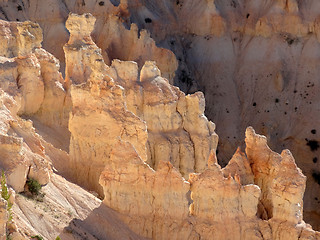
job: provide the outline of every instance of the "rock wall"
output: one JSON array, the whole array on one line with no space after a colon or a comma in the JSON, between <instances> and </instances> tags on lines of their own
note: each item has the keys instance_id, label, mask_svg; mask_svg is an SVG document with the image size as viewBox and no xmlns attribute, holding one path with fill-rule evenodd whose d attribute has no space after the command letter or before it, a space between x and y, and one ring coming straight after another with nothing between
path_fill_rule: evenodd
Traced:
<instances>
[{"instance_id":1,"label":"rock wall","mask_svg":"<svg viewBox=\"0 0 320 240\"><path fill-rule=\"evenodd\" d=\"M136 61L141 69L146 60L150 60L157 61L159 67L165 77L172 81L175 75L175 70L177 69L178 63L173 53L169 50L157 47L147 31L139 31L136 25L130 23L130 16L125 3L118 7L114 6L109 0L97 1L88 1L52 0L46 2L35 0L27 3L21 2L9 2L11 1L0 2L0 6L2 10L0 14L1 19L13 21L21 21L30 20L39 23L44 31L44 40L43 44L44 48L55 55L62 62L62 69L64 69L65 56L62 47L67 42L69 37L68 32L64 26L70 12L79 13L77 14L91 13L97 18L97 22L93 36L98 45L102 50L102 54L106 63L109 64L111 60L115 59ZM120 39L126 39L126 41L120 41Z\"/></svg>"},{"instance_id":2,"label":"rock wall","mask_svg":"<svg viewBox=\"0 0 320 240\"><path fill-rule=\"evenodd\" d=\"M118 211L121 215L122 220L134 231L140 235L154 239L208 239L320 239L320 233L312 230L311 226L305 223L302 218L303 206L303 193L305 189L306 178L297 167L291 154L288 150L284 150L281 155L274 152L267 146L266 137L257 134L251 127L246 130L246 153L248 158L238 150L228 166L223 169L218 165L215 153L213 150L208 161L208 169L201 173L195 173L190 175L189 181L185 181L179 172L168 162L160 162L156 171L143 161L130 143L121 141L114 145L109 158L110 164L107 164L100 177L100 183L104 189L105 195L104 204ZM242 178L252 182L242 184ZM223 175L229 171L228 177ZM250 162L249 169L246 164Z\"/></svg>"},{"instance_id":3,"label":"rock wall","mask_svg":"<svg viewBox=\"0 0 320 240\"><path fill-rule=\"evenodd\" d=\"M64 100L66 96L66 92L63 86L63 80L59 70L59 61L52 55L41 48L42 36L42 31L38 24L30 22L19 23L15 22L12 23L0 21L1 40L4 44L1 47L0 77L1 121L1 139L0 144L1 168L5 171L8 183L16 192L22 192L27 178L32 178L37 180L40 184L44 185L49 182L51 171L50 160L42 144L43 139L35 131L33 124L30 120L25 120L20 116L36 119L45 125L55 128L65 127L67 122L64 113Z\"/></svg>"},{"instance_id":4,"label":"rock wall","mask_svg":"<svg viewBox=\"0 0 320 240\"><path fill-rule=\"evenodd\" d=\"M100 175L99 183L103 186L104 203L120 213L124 222L139 235L155 239L165 239L169 237L175 239L212 239L213 233L216 239L226 238L226 232L233 232L227 238L234 239L297 239L302 236L318 238L319 234L302 220L303 201L302 201L306 178L297 167L290 152L286 150L280 155L270 150L264 137L256 134L252 128L248 128L246 134L246 155L238 150L226 168L222 170L218 164L215 155L215 147L206 147L203 143L199 144L206 149L207 154L201 158L207 159L211 150L208 164L204 163L200 173L191 174L187 183L180 173L186 175L179 164L179 171L171 164L176 148L170 149L170 145L155 143L154 146L160 147L162 155L156 164L151 148L146 152L146 142L151 147L156 138L152 138L154 130L167 137L167 132L178 135L174 130L184 131L192 135L195 131L201 140L211 141L216 145L217 138L213 131L214 125L203 116L204 108L203 94L199 93L186 96L176 88L169 85L168 81L162 78L159 70L153 62L146 62L141 71L138 80L138 66L132 62L114 61L110 68L105 65L99 50L89 38L82 39L84 35L78 34L74 37L72 27L79 21L84 29L91 29L94 22L91 15L86 14L81 16L70 15L67 26L71 29L71 39L65 47L67 63L66 69L87 69L78 78L67 80L71 86L72 112L70 116L69 127L71 133L70 154L73 166L77 175L76 181L102 195L96 180ZM69 57L68 53L81 55L77 58ZM189 173L196 170L196 164L194 169L189 169ZM167 115L158 116L160 111Z\"/></svg>"},{"instance_id":5,"label":"rock wall","mask_svg":"<svg viewBox=\"0 0 320 240\"><path fill-rule=\"evenodd\" d=\"M32 0L27 3L21 2L4 1L0 2L0 18L15 21L32 20L38 22L44 30L44 47L61 60L63 70L65 66L64 53L62 47L68 40L68 33L64 25L70 11L80 13L91 12L97 19L96 27L93 33L93 38L102 50L101 54L108 65L115 59L136 61L140 70L146 60L157 61L157 65L164 76L186 93L193 93L200 90L204 93L207 102L206 115L220 127L216 130L220 137L218 156L224 166L241 143L246 127L250 125L267 136L273 149L279 152L283 148L291 148L299 166L308 178L305 201L305 213L309 222L316 226L320 223L318 195L320 191L319 178L318 123L317 106L318 98L317 91L318 85L317 81L319 60L318 52L319 46L319 4L317 0L299 1L295 0L285 1L273 0L243 1L223 0L207 1L203 0L196 2L189 0L165 1L111 1L107 0L97 1L87 0L71 1L54 0L46 1ZM5 40L9 50L13 42Z\"/></svg>"},{"instance_id":6,"label":"rock wall","mask_svg":"<svg viewBox=\"0 0 320 240\"><path fill-rule=\"evenodd\" d=\"M306 184L306 178L295 164L292 154L287 150L278 155L267 146L267 138L256 134L252 128L246 129L246 155L238 149L227 166L223 169L218 165L216 155L217 137L214 124L204 116L204 95L199 92L187 96L177 88L170 85L168 80L162 77L156 62L148 61L142 66L134 62L112 61L111 66L106 65L104 59L108 56L96 46L90 36L95 20L91 14L77 15L71 14L66 25L70 32L70 38L64 49L66 56L66 77L65 82L59 72L59 61L41 47L41 32L39 26L33 23L12 23L2 22L3 41L7 43L1 58L0 104L1 118L0 124L1 136L0 152L1 166L8 174L8 182L17 191L22 191L27 177L36 179L42 184L48 183L50 176L50 162L66 160L66 164L59 163L60 168L64 167L65 174L83 186L105 196L104 203L119 212L123 221L136 233L154 239L221 239L320 239L319 234L303 221L303 194ZM209 25L209 29L194 29L196 36L201 36L208 31L217 39L225 36L228 23L222 2L207 1L208 17L204 24L213 16L219 24ZM70 143L70 161L67 153L54 147L60 146L51 135L50 143L36 133L30 120L23 120L21 116L32 119L40 132L46 132L49 128L59 136L59 131L71 131L71 138L65 133L62 143ZM275 12L285 9L288 15L280 14L280 22L289 21L300 6L294 2L271 4ZM283 91L287 85L283 73L277 73L274 84L277 89ZM294 34L304 36L304 24L300 25L296 23L290 31ZM306 142L312 151L317 151L317 143L314 138ZM270 36L261 31L252 35L266 38ZM272 33L283 31L272 27ZM316 128L310 132L316 136ZM281 102L277 97L275 103ZM311 175L316 179L317 173Z\"/></svg>"},{"instance_id":7,"label":"rock wall","mask_svg":"<svg viewBox=\"0 0 320 240\"><path fill-rule=\"evenodd\" d=\"M109 67L105 64L101 54L101 50L93 43L89 33L93 29L94 17L89 14L80 15L71 14L68 19L67 26L71 35L69 42L64 48L66 53L66 81L71 90L72 110L69 122L69 129L71 133L70 151L73 179L80 184L103 195L98 180L101 172L108 161L110 151L118 138L132 143L141 158L157 170L160 160L171 161L187 179L189 173L203 171L206 167L206 160L211 150L216 149L217 141L217 136L214 131L215 125L204 116L204 98L201 92L187 97L179 90L169 84L168 80L161 77L160 71L154 62L146 62L139 75L138 65L133 62L122 62L117 60ZM76 28L81 25L81 30Z\"/></svg>"},{"instance_id":8,"label":"rock wall","mask_svg":"<svg viewBox=\"0 0 320 240\"><path fill-rule=\"evenodd\" d=\"M319 48L319 2L315 0L303 1L264 1L236 1L228 0L202 1L182 0L169 2L165 1L137 1L128 1L128 11L131 15L131 21L136 23L140 29L147 29L158 44L173 51L179 61L179 65L174 84L185 92L190 93L201 90L206 97L206 116L218 125L217 132L220 138L218 149L219 160L222 165L226 164L236 149L241 143L246 127L250 125L268 137L270 146L279 153L283 148L291 149L298 165L307 177L307 185L304 209L307 221L318 229L320 220L319 202L319 151L318 106L319 98L317 93L319 86L318 82ZM145 18L150 18L152 22L146 23Z\"/></svg>"}]
</instances>

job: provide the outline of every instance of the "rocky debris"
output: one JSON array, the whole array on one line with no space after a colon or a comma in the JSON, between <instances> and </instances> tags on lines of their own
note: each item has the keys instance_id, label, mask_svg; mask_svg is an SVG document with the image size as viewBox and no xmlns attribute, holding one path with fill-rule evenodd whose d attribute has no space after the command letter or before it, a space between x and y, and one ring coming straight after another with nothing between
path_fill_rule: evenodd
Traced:
<instances>
[{"instance_id":1,"label":"rocky debris","mask_svg":"<svg viewBox=\"0 0 320 240\"><path fill-rule=\"evenodd\" d=\"M18 109L16 101L10 96L1 90L0 96L1 102L1 118L1 138L0 143L1 168L5 170L9 184L13 187L15 191L20 192L24 190L24 187L27 177L33 178L44 184L48 183L50 176L50 166L48 160L45 155L44 150L40 142L39 137L35 132L30 121L23 120L13 113ZM13 109L13 111L9 110Z\"/></svg>"},{"instance_id":2,"label":"rocky debris","mask_svg":"<svg viewBox=\"0 0 320 240\"><path fill-rule=\"evenodd\" d=\"M65 179L58 175L52 173L51 181L40 190L45 196L42 201L38 201L27 198L23 195L17 194L13 210L13 220L17 226L16 233L10 235L14 240L16 235L20 234L21 239L28 239L32 236L37 235L49 240L54 239L58 236L62 239L84 239L89 236L96 236L89 239L124 239L132 237L135 239L142 239L130 230L123 222L119 220L119 214L103 205L99 199L78 186L69 182ZM101 226L102 222L105 227L97 229L97 225Z\"/></svg>"}]
</instances>

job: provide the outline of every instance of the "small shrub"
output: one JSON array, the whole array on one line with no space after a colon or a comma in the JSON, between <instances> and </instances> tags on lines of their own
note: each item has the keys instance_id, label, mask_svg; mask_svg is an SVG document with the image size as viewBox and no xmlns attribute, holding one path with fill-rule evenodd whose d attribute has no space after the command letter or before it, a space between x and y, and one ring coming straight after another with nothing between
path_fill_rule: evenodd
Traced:
<instances>
[{"instance_id":1,"label":"small shrub","mask_svg":"<svg viewBox=\"0 0 320 240\"><path fill-rule=\"evenodd\" d=\"M34 195L39 195L41 188L41 186L37 180L33 179L28 179L26 183L28 187L28 189L30 192L31 193Z\"/></svg>"},{"instance_id":2,"label":"small shrub","mask_svg":"<svg viewBox=\"0 0 320 240\"><path fill-rule=\"evenodd\" d=\"M33 236L31 236L31 239L43 240L45 239L41 236L37 235Z\"/></svg>"},{"instance_id":3,"label":"small shrub","mask_svg":"<svg viewBox=\"0 0 320 240\"><path fill-rule=\"evenodd\" d=\"M1 196L7 203L7 210L9 214L9 218L8 221L9 223L12 219L12 213L11 209L13 204L9 201L11 195L9 194L6 182L6 178L3 170L2 169L1 184Z\"/></svg>"},{"instance_id":4,"label":"small shrub","mask_svg":"<svg viewBox=\"0 0 320 240\"><path fill-rule=\"evenodd\" d=\"M55 240L61 240L61 239L58 235Z\"/></svg>"}]
</instances>

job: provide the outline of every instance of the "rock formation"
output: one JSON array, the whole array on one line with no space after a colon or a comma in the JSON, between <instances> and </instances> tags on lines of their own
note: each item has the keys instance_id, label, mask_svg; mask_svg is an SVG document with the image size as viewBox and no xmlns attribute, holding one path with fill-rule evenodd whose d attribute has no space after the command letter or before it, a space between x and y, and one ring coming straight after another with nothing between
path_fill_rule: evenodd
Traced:
<instances>
[{"instance_id":1,"label":"rock formation","mask_svg":"<svg viewBox=\"0 0 320 240\"><path fill-rule=\"evenodd\" d=\"M122 1L118 4L104 1L78 1L71 7L71 2L52 0L45 11L36 11L33 18L41 19L40 24L45 26L45 46L49 45L53 29L62 36L51 49L57 49L66 42L66 33L62 25L70 9L74 8L78 13L93 8L98 21L90 14L70 14L66 26L70 33L70 39L64 46L65 58L58 54L66 71L64 80L59 70L61 64L53 55L41 48L42 32L37 23L0 21L0 38L3 43L0 48L0 167L5 170L9 184L17 192L23 192L27 178L33 178L46 186L47 204L61 214L47 217L45 211L33 211L24 198L17 193L14 213L16 240L40 232L47 238L53 238L65 227L61 235L67 239L87 236L94 239L146 238L161 239L320 239L320 234L303 220L303 196L306 186L306 178L296 164L288 149L279 154L267 147L267 138L276 152L288 145L298 160L298 165L312 156L312 163L301 165L311 180L305 203L307 219L318 227L317 214L319 173L316 168L318 147L316 123L317 116L306 118L314 108L313 102L317 100L316 87L313 76L317 73L318 22L315 1L274 1L253 3L249 1L177 1L164 4L164 1ZM34 0L25 5L6 1L0 3L0 15L7 19L17 16L15 11L25 14L43 8L45 3ZM250 124L268 137L260 136L250 127L246 129L245 154L239 148L225 167L221 168L216 159L226 158L241 137L242 131ZM98 199L53 174L51 165L55 171L89 190L95 191L104 198L102 207ZM204 116L205 106L204 95L208 101L206 112L216 121L223 137L218 157L216 153L218 138L215 132L215 125ZM55 224L55 219L68 215L67 206L77 211L76 218L63 217L66 221ZM196 92L188 96L169 83L174 80L185 92ZM94 227L95 221L111 226L111 230ZM44 16L53 10L54 22L49 24ZM171 48L180 63L176 76L177 62L172 52L157 46ZM147 27L158 46L146 31L138 31ZM60 198L57 205L52 204L53 198ZM95 43L90 36L93 30L93 35L101 49ZM76 195L71 198L61 192ZM77 188L79 195L69 189ZM0 224L3 230L5 216ZM117 220L110 222L110 215ZM36 224L44 217L43 224ZM191 16L182 22L186 15Z\"/></svg>"},{"instance_id":2,"label":"rock formation","mask_svg":"<svg viewBox=\"0 0 320 240\"><path fill-rule=\"evenodd\" d=\"M115 142L120 138L133 144L140 157L156 169L161 159L169 161L180 170L187 179L189 173L203 171L206 167L206 160L211 150L216 149L217 141L217 136L214 131L215 125L204 117L204 98L201 92L187 97L175 87L171 86L167 80L161 77L161 73L154 62L146 62L141 71L138 79L138 68L137 63L114 61L111 67L105 66L100 49L93 43L88 32L93 30L94 16L87 14L80 16L71 14L67 22L67 26L71 35L69 42L64 48L66 53L66 81L71 87L72 111L69 122L69 129L71 133L70 153L72 168L76 169L72 178L83 186L102 194L98 181L101 172L106 164L111 149ZM78 27L79 21L82 30L80 35Z\"/></svg>"},{"instance_id":3,"label":"rock formation","mask_svg":"<svg viewBox=\"0 0 320 240\"><path fill-rule=\"evenodd\" d=\"M37 0L30 0L27 4L23 2L0 1L0 18L13 21L33 20L39 23L44 30L44 47L61 60L63 70L66 64L62 47L68 40L68 33L64 26L69 12L82 13L91 12L97 19L93 38L102 50L101 54L108 65L115 59L137 61L139 71L147 60L154 60L164 76L186 93L192 93L201 90L206 98L206 116L220 127L216 130L220 137L218 158L224 166L241 143L246 127L250 125L267 136L273 149L279 152L283 148L291 149L299 166L307 177L307 185L304 210L309 222L316 226L320 223L319 200L320 185L318 183L320 155L316 146L319 141L317 125L318 118L316 102L318 102L317 85L319 58L317 53L319 48L319 4L317 0L291 1L279 0L238 1L204 0L150 1L135 0L129 1L104 0L100 1L85 0L81 1L57 0L50 0L50 4ZM19 45L8 38L3 46L13 54L17 54L18 50L10 47ZM62 134L68 131L64 128L59 130ZM64 125L69 115L64 114ZM70 106L66 106L66 113L70 110Z\"/></svg>"},{"instance_id":4,"label":"rock formation","mask_svg":"<svg viewBox=\"0 0 320 240\"><path fill-rule=\"evenodd\" d=\"M208 161L208 168L204 172L191 174L187 183L179 172L168 162L160 162L157 170L155 171L143 161L130 143L119 141L112 149L109 161L101 175L100 182L104 189L105 195L104 203L121 213L121 218L134 231L140 235L154 239L182 239L320 239L320 233L313 231L311 227L302 220L303 205L303 195L306 179L297 166L290 152L285 149L281 155L270 150L264 136L257 135L251 127L246 130L246 153L248 158L238 150L228 166L223 170L218 164L213 150ZM241 183L242 178L247 179L245 184ZM190 191L191 199L187 199ZM229 171L229 176L223 176Z\"/></svg>"}]
</instances>

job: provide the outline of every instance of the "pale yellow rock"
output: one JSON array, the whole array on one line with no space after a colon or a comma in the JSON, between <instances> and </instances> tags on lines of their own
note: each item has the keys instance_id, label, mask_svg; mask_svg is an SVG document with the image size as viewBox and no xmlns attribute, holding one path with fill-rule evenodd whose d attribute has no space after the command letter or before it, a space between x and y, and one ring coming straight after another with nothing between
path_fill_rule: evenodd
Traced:
<instances>
[{"instance_id":1,"label":"pale yellow rock","mask_svg":"<svg viewBox=\"0 0 320 240\"><path fill-rule=\"evenodd\" d=\"M218 138L214 131L216 126L204 116L204 110L205 106L204 97L200 92L195 94L186 96L177 88L170 85L167 79L161 77L161 72L154 62L146 62L142 68L140 74L140 79L138 79L138 67L135 63L116 60L111 64L115 70L116 74L114 78L117 83L124 87L126 104L130 110L146 122L148 131L148 142L147 144L148 164L156 169L159 163L167 158L182 174L187 179L190 172L202 172L206 167L207 159L211 150L216 150L217 140Z\"/></svg>"},{"instance_id":2,"label":"pale yellow rock","mask_svg":"<svg viewBox=\"0 0 320 240\"><path fill-rule=\"evenodd\" d=\"M214 124L206 119L204 112L205 107L203 94L199 92L186 96L164 78L154 62L146 62L139 73L139 66L132 62L114 61L111 67L105 65L101 53L90 37L94 19L89 15L71 17L71 42L65 47L70 72L66 84L61 81L56 59L41 49L25 42L21 45L27 49L18 53L24 55L14 59L2 57L3 74L9 81L1 81L8 93L1 92L1 118L0 123L1 137L0 156L10 182L18 189L24 184L26 176L36 178L44 184L49 181L50 173L47 152L58 161L68 161L68 154L62 150L58 150L35 134L31 121L22 120L16 113L30 115L51 126L66 126L66 116L61 116L71 110L69 126L71 133L70 149L71 161L66 170L75 172L74 177L89 189L101 191L97 181L99 177L106 196L105 203L121 213L121 218L134 232L155 239L317 239L320 235L302 221L302 199L305 186L305 178L297 167L290 152L286 150L280 155L270 150L264 137L255 134L253 128L248 128L246 140L246 156L238 151L224 170L218 166L215 153L217 141ZM26 232L33 233L41 230L49 238L54 236L63 224L42 213L52 226L53 231L42 221L30 217L34 212L29 203L19 199L22 211L16 210L21 216L26 215L20 222ZM304 26L300 25L300 17L295 16L298 6L295 1L281 1L275 11L293 14L283 19L269 18L273 31L283 31L273 26L283 22L289 33L304 36ZM66 217L64 206L68 206L68 196L62 196L49 184L50 202L59 199L61 206L55 205ZM19 92L14 84L18 73L23 73L26 90ZM81 205L76 211L92 211L84 207L91 198L87 197L70 201ZM82 228L98 229L86 223L97 219L90 218L73 228L80 232ZM65 183L55 183L63 192L75 188ZM283 86L270 86L279 91L286 88L287 78L282 75ZM39 81L44 83L39 92L33 92ZM72 97L72 107L61 100ZM193 172L201 172L191 175L190 184L184 180ZM56 96L58 106L50 109ZM207 1L208 8L212 10L213 1ZM32 104L29 100L38 99L40 103ZM102 240L108 237L98 231ZM287 41L290 35L280 35ZM233 132L231 126L224 131ZM106 221L102 216L99 223ZM193 202L188 197L190 191ZM120 223L121 230L126 228ZM75 69L80 69L79 75Z\"/></svg>"},{"instance_id":3,"label":"pale yellow rock","mask_svg":"<svg viewBox=\"0 0 320 240\"><path fill-rule=\"evenodd\" d=\"M16 60L18 64L18 74L17 83L19 90L21 93L21 107L18 114L23 115L23 114L28 115L32 115L38 111L44 99L44 84L41 75L40 67L40 63L38 59L37 59L35 55L31 55L27 58L19 58Z\"/></svg>"},{"instance_id":4,"label":"pale yellow rock","mask_svg":"<svg viewBox=\"0 0 320 240\"><path fill-rule=\"evenodd\" d=\"M244 153L243 154L239 148L238 148L236 152L231 159L226 167L222 169L223 174L226 178L230 176L234 177L235 179L235 176L238 176L242 185L253 184L254 184L254 176L251 168L250 163Z\"/></svg>"},{"instance_id":5,"label":"pale yellow rock","mask_svg":"<svg viewBox=\"0 0 320 240\"><path fill-rule=\"evenodd\" d=\"M296 165L293 157L289 150L284 150L280 155L271 151L267 144L266 137L256 134L253 128L248 128L246 132L246 153L254 175L254 182L260 187L262 192L260 208L260 214L262 211L268 215L263 217L272 218L277 220L290 222L294 224L298 224L302 221L303 203L303 195L305 188L306 178L301 171Z\"/></svg>"},{"instance_id":6,"label":"pale yellow rock","mask_svg":"<svg viewBox=\"0 0 320 240\"><path fill-rule=\"evenodd\" d=\"M39 62L44 91L43 100L39 109L33 116L37 118L41 122L48 126L56 128L62 127L66 129L68 125L69 115L71 104L69 100L62 75L59 71L60 65L58 60L52 55L43 49L36 49L35 54Z\"/></svg>"},{"instance_id":7,"label":"pale yellow rock","mask_svg":"<svg viewBox=\"0 0 320 240\"><path fill-rule=\"evenodd\" d=\"M119 141L114 147L110 155L110 164L107 164L101 175L99 183L103 186L105 194L104 204L120 212L124 221L137 233L146 237L156 239L165 239L171 236L171 239L186 239L189 235L191 231L191 224L187 223L188 211L188 202L186 195L189 190L189 183L184 180L179 172L168 162L160 162L156 172L141 159L131 144Z\"/></svg>"},{"instance_id":8,"label":"pale yellow rock","mask_svg":"<svg viewBox=\"0 0 320 240\"><path fill-rule=\"evenodd\" d=\"M88 24L87 28L91 30L95 18L91 15L86 15L79 16L74 14L69 16L69 21L67 26L71 27L71 40L65 47L67 63L66 67L68 74L66 78L70 77L71 90L72 108L69 121L69 129L71 133L70 148L70 157L73 170L71 172L72 179L88 189L96 191L102 196L103 192L98 182L100 174L106 164L108 164L108 157L114 143L116 143L118 138L131 142L134 146L142 159L146 160L146 144L147 135L145 123L131 112L127 110L124 95L124 90L120 85L115 85L111 77L107 74L108 70L108 66L104 64L99 48L89 39L82 40L77 38L79 34L73 37L73 29L78 23L79 19L84 19L84 24ZM72 75L74 69L79 68L85 70L85 74L79 70L79 75ZM73 48L74 44L79 44L77 49ZM74 58L74 54L82 56L78 58ZM89 48L87 42L91 42ZM81 75L81 79L76 77Z\"/></svg>"}]
</instances>

